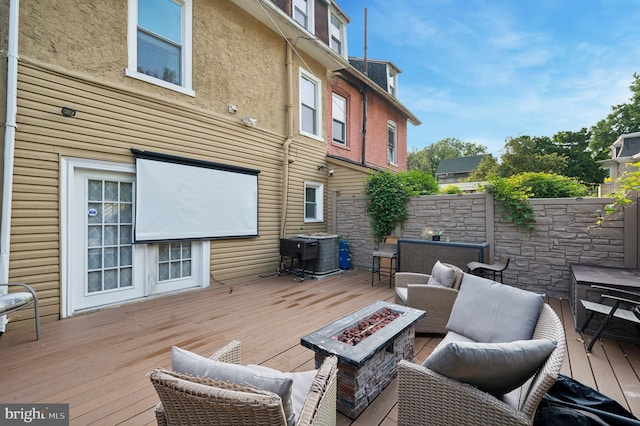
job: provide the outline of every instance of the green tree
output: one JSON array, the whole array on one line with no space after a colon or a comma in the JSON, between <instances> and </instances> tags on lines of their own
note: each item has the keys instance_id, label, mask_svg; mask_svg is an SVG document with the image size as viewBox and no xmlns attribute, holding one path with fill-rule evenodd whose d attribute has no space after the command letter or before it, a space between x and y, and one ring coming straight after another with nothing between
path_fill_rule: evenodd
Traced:
<instances>
[{"instance_id":1,"label":"green tree","mask_svg":"<svg viewBox=\"0 0 640 426\"><path fill-rule=\"evenodd\" d=\"M564 169L555 171L556 173L575 178L592 188L603 182L607 172L599 165L595 156L589 145L591 138L591 132L585 128L577 132L564 131L556 133L552 139L553 145L556 153L570 159L565 165Z\"/></svg>"},{"instance_id":2,"label":"green tree","mask_svg":"<svg viewBox=\"0 0 640 426\"><path fill-rule=\"evenodd\" d=\"M618 105L612 107L612 112L604 119L595 124L591 129L592 136L590 142L590 147L594 154L594 158L600 160L608 158L610 153L610 147L621 135L640 131L640 75L634 73L632 82L630 88L632 95L629 103L625 103Z\"/></svg>"},{"instance_id":3,"label":"green tree","mask_svg":"<svg viewBox=\"0 0 640 426\"><path fill-rule=\"evenodd\" d=\"M516 138L508 138L501 159L501 163L499 167L499 175L503 177L507 177L521 173L528 172L544 172L551 173L560 170L564 170L568 161L566 156L558 153L549 137L542 137L520 136Z\"/></svg>"},{"instance_id":4,"label":"green tree","mask_svg":"<svg viewBox=\"0 0 640 426\"><path fill-rule=\"evenodd\" d=\"M477 144L470 142L464 142L455 138L446 138L432 144L418 151L414 151L408 154L408 169L413 170L418 169L434 175L440 161L443 159L464 157L483 154L487 154L487 146Z\"/></svg>"},{"instance_id":5,"label":"green tree","mask_svg":"<svg viewBox=\"0 0 640 426\"><path fill-rule=\"evenodd\" d=\"M497 176L499 172L499 165L497 161L491 154L485 156L478 166L469 176L465 181L470 182L479 182L487 180L494 176Z\"/></svg>"}]
</instances>

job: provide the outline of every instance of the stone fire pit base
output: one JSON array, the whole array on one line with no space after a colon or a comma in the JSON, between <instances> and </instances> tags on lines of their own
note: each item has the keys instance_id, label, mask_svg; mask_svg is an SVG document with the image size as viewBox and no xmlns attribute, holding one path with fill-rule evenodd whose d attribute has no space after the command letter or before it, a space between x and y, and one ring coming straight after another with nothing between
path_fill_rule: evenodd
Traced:
<instances>
[{"instance_id":1,"label":"stone fire pit base","mask_svg":"<svg viewBox=\"0 0 640 426\"><path fill-rule=\"evenodd\" d=\"M382 301L378 301L345 317L338 320L321 329L302 338L300 344L315 351L315 364L318 369L326 356L334 355L338 356L338 375L337 410L353 419L357 418L364 410L389 384L396 376L398 362L403 359L412 361L414 353L415 324L425 316L425 311ZM337 336L362 320L384 309L389 309L401 315L354 346L338 341Z\"/></svg>"},{"instance_id":2,"label":"stone fire pit base","mask_svg":"<svg viewBox=\"0 0 640 426\"><path fill-rule=\"evenodd\" d=\"M388 347L383 347L361 366L357 367L338 360L337 410L353 419L357 418L376 397L387 387L397 374L397 363L402 359L412 361L414 353L414 340L415 334L413 326L392 340ZM318 369L326 356L316 351L315 358L315 364Z\"/></svg>"}]
</instances>

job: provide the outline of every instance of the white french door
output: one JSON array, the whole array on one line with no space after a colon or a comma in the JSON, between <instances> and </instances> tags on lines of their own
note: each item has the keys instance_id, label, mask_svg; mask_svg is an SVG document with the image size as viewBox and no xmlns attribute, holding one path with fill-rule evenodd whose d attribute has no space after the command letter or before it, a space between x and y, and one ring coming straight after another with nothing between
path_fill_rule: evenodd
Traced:
<instances>
[{"instance_id":1,"label":"white french door","mask_svg":"<svg viewBox=\"0 0 640 426\"><path fill-rule=\"evenodd\" d=\"M67 243L63 245L63 316L70 316L83 311L126 302L152 295L208 285L209 242L178 242L154 244L133 244L135 185L135 170L132 166L86 160L64 159L63 178L66 183L63 192L63 232Z\"/></svg>"}]
</instances>

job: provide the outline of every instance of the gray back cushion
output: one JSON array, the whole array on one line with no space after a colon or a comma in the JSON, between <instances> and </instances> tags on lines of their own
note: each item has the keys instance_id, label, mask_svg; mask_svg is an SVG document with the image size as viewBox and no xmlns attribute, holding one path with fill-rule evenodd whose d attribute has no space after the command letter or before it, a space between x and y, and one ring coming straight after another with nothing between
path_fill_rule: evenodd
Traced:
<instances>
[{"instance_id":1,"label":"gray back cushion","mask_svg":"<svg viewBox=\"0 0 640 426\"><path fill-rule=\"evenodd\" d=\"M543 304L543 299L542 295L523 290L470 274L465 273L446 328L471 339L477 342L496 343L531 339Z\"/></svg>"}]
</instances>

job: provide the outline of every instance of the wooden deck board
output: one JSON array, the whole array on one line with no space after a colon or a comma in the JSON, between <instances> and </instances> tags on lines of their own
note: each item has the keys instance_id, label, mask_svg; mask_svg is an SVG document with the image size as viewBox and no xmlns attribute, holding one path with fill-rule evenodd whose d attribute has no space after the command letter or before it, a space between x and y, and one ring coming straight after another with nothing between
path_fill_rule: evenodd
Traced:
<instances>
[{"instance_id":1,"label":"wooden deck board","mask_svg":"<svg viewBox=\"0 0 640 426\"><path fill-rule=\"evenodd\" d=\"M159 400L146 375L155 367L170 367L170 346L176 345L207 356L234 338L243 342L243 362L260 364L286 371L302 371L314 368L314 352L300 345L300 338L376 300L394 301L393 291L383 282L370 286L370 272L360 270L318 280L308 279L301 283L293 276L272 276L234 285L221 285L108 309L42 325L42 339L35 343L32 329L11 329L0 339L3 373L0 377L0 402L47 403L62 402L70 404L71 425L100 424L146 425L155 423L153 408ZM640 346L602 338L595 346L592 354L586 354L581 336L575 331L568 301L550 298L549 302L565 324L568 353L561 372L604 393L631 410L636 416L640 415ZM338 412L338 425L397 425L396 383L395 379L355 421ZM421 363L435 348L443 336L418 334L415 340L415 362Z\"/></svg>"}]
</instances>

